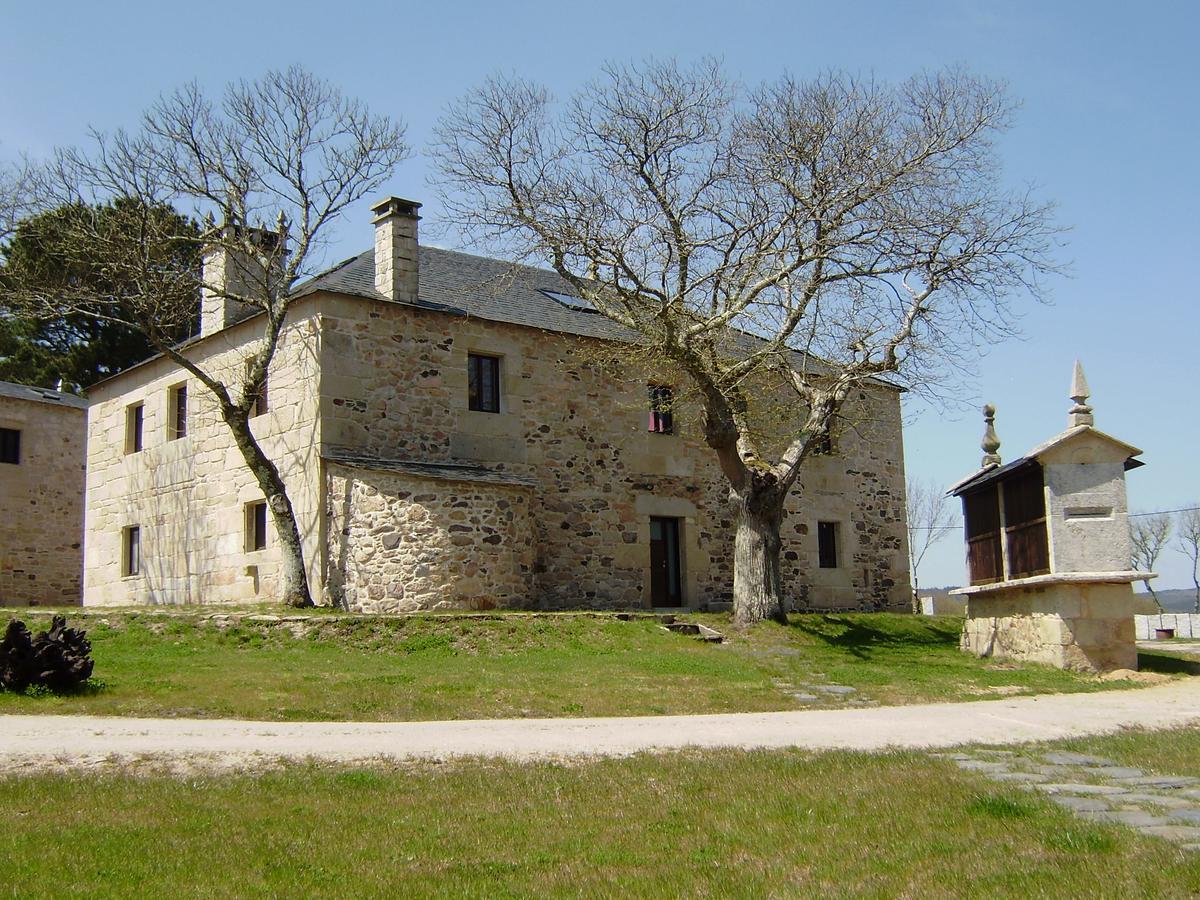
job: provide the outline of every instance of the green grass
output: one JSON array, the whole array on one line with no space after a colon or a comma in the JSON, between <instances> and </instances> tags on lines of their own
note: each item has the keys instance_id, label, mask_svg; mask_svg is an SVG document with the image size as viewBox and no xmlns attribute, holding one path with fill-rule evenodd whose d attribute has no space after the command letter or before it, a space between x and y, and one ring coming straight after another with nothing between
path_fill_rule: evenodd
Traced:
<instances>
[{"instance_id":1,"label":"green grass","mask_svg":"<svg viewBox=\"0 0 1200 900\"><path fill-rule=\"evenodd\" d=\"M521 764L481 760L352 770L298 766L257 775L169 777L124 775L26 776L0 780L0 897L436 896L494 897L543 896L1184 897L1200 893L1200 864L1176 846L1118 827L1084 822L1042 798L958 769L947 761L913 753L883 754L719 751L560 764ZM1200 730L1132 735L1061 744L1119 758L1133 753L1142 767L1200 760Z\"/></svg>"},{"instance_id":2,"label":"green grass","mask_svg":"<svg viewBox=\"0 0 1200 900\"><path fill-rule=\"evenodd\" d=\"M1033 745L1009 748L1019 753L1034 753L1048 746L1108 758L1121 765L1134 767L1162 775L1200 777L1200 728L1184 728L1166 731L1150 731L1139 729L1131 729L1112 735L1069 739L1045 745Z\"/></svg>"},{"instance_id":3,"label":"green grass","mask_svg":"<svg viewBox=\"0 0 1200 900\"><path fill-rule=\"evenodd\" d=\"M879 614L794 616L788 627L767 622L745 630L733 629L728 616L690 616L727 634L725 644L709 644L664 631L654 619L619 620L611 616L498 614L393 618L316 615L299 622L273 626L241 621L220 629L196 612L161 614L145 611L74 612L69 620L87 629L96 662L94 686L70 696L0 694L0 713L78 713L108 715L226 717L272 720L379 720L675 714L794 709L802 706L788 693L809 691L812 684L839 683L859 689L847 699L823 695L817 706L867 701L896 704L1047 692L1099 690L1125 686L1041 666L979 660L958 651L959 619Z\"/></svg>"}]
</instances>

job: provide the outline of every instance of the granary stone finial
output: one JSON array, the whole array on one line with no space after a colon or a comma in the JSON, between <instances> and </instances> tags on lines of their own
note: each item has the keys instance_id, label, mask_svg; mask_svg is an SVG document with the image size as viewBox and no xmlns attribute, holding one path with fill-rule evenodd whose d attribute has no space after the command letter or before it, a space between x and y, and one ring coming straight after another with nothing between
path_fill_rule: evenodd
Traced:
<instances>
[{"instance_id":1,"label":"granary stone finial","mask_svg":"<svg viewBox=\"0 0 1200 900\"><path fill-rule=\"evenodd\" d=\"M991 404L985 404L982 411L985 419L985 431L980 447L985 451L982 460L982 466L1000 465L1001 458L997 451L1001 444L994 427L994 422L996 410L995 406Z\"/></svg>"},{"instance_id":2,"label":"granary stone finial","mask_svg":"<svg viewBox=\"0 0 1200 900\"><path fill-rule=\"evenodd\" d=\"M1069 413L1069 427L1086 426L1094 425L1093 408L1085 402L1089 399L1090 393L1082 365L1079 360L1075 360L1070 397L1075 402Z\"/></svg>"}]
</instances>

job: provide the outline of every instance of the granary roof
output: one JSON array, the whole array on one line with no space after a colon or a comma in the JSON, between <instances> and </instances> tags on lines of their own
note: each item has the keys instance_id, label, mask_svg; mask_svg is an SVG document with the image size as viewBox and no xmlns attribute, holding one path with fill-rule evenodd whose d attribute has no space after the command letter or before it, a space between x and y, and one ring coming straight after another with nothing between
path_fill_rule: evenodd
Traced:
<instances>
[{"instance_id":1,"label":"granary roof","mask_svg":"<svg viewBox=\"0 0 1200 900\"><path fill-rule=\"evenodd\" d=\"M5 397L79 409L87 409L87 401L76 395L45 388L0 381L0 397Z\"/></svg>"},{"instance_id":2,"label":"granary roof","mask_svg":"<svg viewBox=\"0 0 1200 900\"><path fill-rule=\"evenodd\" d=\"M987 465L949 488L947 493L957 496L969 490L973 490L1004 477L1018 469L1038 460L1046 453L1052 449L1074 440L1085 434L1112 444L1127 456L1124 465L1125 471L1145 465L1142 461L1134 458L1144 452L1138 448L1087 425L1073 426L1033 448L1023 456L1003 465Z\"/></svg>"}]
</instances>

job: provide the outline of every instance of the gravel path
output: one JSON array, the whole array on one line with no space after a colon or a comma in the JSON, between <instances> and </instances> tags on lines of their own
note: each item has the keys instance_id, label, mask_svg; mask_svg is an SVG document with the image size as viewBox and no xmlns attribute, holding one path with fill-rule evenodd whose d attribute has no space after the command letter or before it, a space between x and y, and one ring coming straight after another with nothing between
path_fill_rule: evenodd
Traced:
<instances>
[{"instance_id":1,"label":"gravel path","mask_svg":"<svg viewBox=\"0 0 1200 900\"><path fill-rule=\"evenodd\" d=\"M313 759L330 762L431 759L471 756L499 756L522 759L625 755L636 752L700 747L848 749L945 748L969 743L1010 744L1108 732L1127 726L1162 728L1200 722L1200 679L1185 679L1145 689L913 706L739 714L619 718L525 719L389 723L282 723L227 720L167 719L67 716L0 716L0 772L85 767L121 761L153 759L207 768L253 768L267 759Z\"/></svg>"}]
</instances>

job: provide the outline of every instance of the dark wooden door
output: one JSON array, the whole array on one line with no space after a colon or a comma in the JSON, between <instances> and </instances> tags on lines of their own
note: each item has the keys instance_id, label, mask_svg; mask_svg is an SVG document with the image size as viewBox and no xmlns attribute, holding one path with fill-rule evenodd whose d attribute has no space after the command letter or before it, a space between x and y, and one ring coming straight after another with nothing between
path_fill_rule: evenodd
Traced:
<instances>
[{"instance_id":1,"label":"dark wooden door","mask_svg":"<svg viewBox=\"0 0 1200 900\"><path fill-rule=\"evenodd\" d=\"M1003 579L1003 561L1001 545L1001 527L997 487L989 485L983 490L963 496L963 509L970 584L977 585L993 583Z\"/></svg>"},{"instance_id":2,"label":"dark wooden door","mask_svg":"<svg viewBox=\"0 0 1200 900\"><path fill-rule=\"evenodd\" d=\"M681 606L682 602L681 576L679 548L679 519L662 517L652 517L650 521L651 593L651 604L656 607Z\"/></svg>"},{"instance_id":3,"label":"dark wooden door","mask_svg":"<svg viewBox=\"0 0 1200 900\"><path fill-rule=\"evenodd\" d=\"M1043 472L1041 466L1035 466L1003 482L1005 531L1007 540L1009 577L1016 578L1050 573Z\"/></svg>"}]
</instances>

